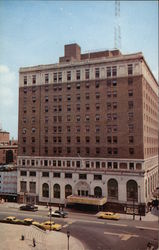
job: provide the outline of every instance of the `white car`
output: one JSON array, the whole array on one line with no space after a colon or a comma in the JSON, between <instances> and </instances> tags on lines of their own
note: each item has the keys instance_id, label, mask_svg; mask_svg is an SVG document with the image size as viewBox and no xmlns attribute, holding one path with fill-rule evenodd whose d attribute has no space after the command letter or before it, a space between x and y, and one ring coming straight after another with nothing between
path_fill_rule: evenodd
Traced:
<instances>
[{"instance_id":1,"label":"white car","mask_svg":"<svg viewBox=\"0 0 159 250\"><path fill-rule=\"evenodd\" d=\"M64 211L56 210L54 211L52 211L51 214L52 217L60 217L64 218L67 217L68 213ZM48 216L50 216L50 212L49 211Z\"/></svg>"}]
</instances>

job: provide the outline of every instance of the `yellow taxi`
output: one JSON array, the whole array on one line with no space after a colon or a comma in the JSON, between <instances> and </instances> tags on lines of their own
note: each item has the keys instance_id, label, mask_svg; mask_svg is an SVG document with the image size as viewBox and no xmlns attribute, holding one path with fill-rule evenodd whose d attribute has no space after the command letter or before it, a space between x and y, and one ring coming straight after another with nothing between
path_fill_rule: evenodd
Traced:
<instances>
[{"instance_id":1,"label":"yellow taxi","mask_svg":"<svg viewBox=\"0 0 159 250\"><path fill-rule=\"evenodd\" d=\"M26 224L31 225L33 223L33 219L31 218L25 218L24 221Z\"/></svg>"},{"instance_id":2,"label":"yellow taxi","mask_svg":"<svg viewBox=\"0 0 159 250\"><path fill-rule=\"evenodd\" d=\"M62 229L62 226L59 224L54 223L56 222L50 221L52 222L48 221L46 221L40 224L47 230L53 230L58 231Z\"/></svg>"},{"instance_id":3,"label":"yellow taxi","mask_svg":"<svg viewBox=\"0 0 159 250\"><path fill-rule=\"evenodd\" d=\"M4 218L4 221L12 223L18 223L22 220L20 220L13 216L11 216Z\"/></svg>"},{"instance_id":4,"label":"yellow taxi","mask_svg":"<svg viewBox=\"0 0 159 250\"><path fill-rule=\"evenodd\" d=\"M97 217L99 218L106 219L114 220L118 220L120 217L117 213L111 212L102 212L98 213Z\"/></svg>"},{"instance_id":5,"label":"yellow taxi","mask_svg":"<svg viewBox=\"0 0 159 250\"><path fill-rule=\"evenodd\" d=\"M42 225L40 225L42 224L36 221L33 221L32 224L33 225L41 229L46 231L46 228Z\"/></svg>"}]
</instances>

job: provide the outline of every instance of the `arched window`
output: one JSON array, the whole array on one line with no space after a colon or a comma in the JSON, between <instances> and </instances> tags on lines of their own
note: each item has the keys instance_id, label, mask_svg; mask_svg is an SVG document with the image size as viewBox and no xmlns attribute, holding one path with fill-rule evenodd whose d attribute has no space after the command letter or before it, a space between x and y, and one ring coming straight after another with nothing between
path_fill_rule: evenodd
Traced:
<instances>
[{"instance_id":1,"label":"arched window","mask_svg":"<svg viewBox=\"0 0 159 250\"><path fill-rule=\"evenodd\" d=\"M53 188L54 190L53 189L54 193L54 198L60 198L60 185L59 184L55 184Z\"/></svg>"},{"instance_id":2,"label":"arched window","mask_svg":"<svg viewBox=\"0 0 159 250\"><path fill-rule=\"evenodd\" d=\"M97 197L102 197L102 191L101 187L97 186L94 188L94 195Z\"/></svg>"},{"instance_id":3,"label":"arched window","mask_svg":"<svg viewBox=\"0 0 159 250\"><path fill-rule=\"evenodd\" d=\"M108 182L108 198L113 199L118 199L118 182L114 179L110 179Z\"/></svg>"},{"instance_id":4,"label":"arched window","mask_svg":"<svg viewBox=\"0 0 159 250\"><path fill-rule=\"evenodd\" d=\"M68 198L66 197L72 194L72 189L71 185L67 184L65 187L65 198Z\"/></svg>"},{"instance_id":5,"label":"arched window","mask_svg":"<svg viewBox=\"0 0 159 250\"><path fill-rule=\"evenodd\" d=\"M42 186L42 196L48 198L49 196L49 185L46 183L45 182Z\"/></svg>"},{"instance_id":6,"label":"arched window","mask_svg":"<svg viewBox=\"0 0 159 250\"><path fill-rule=\"evenodd\" d=\"M13 162L13 151L12 150L8 150L7 152L6 150L6 164L8 164L12 162Z\"/></svg>"},{"instance_id":7,"label":"arched window","mask_svg":"<svg viewBox=\"0 0 159 250\"><path fill-rule=\"evenodd\" d=\"M138 186L136 182L137 181L131 180L130 179L127 183L127 201L136 201L137 203L138 199Z\"/></svg>"}]
</instances>

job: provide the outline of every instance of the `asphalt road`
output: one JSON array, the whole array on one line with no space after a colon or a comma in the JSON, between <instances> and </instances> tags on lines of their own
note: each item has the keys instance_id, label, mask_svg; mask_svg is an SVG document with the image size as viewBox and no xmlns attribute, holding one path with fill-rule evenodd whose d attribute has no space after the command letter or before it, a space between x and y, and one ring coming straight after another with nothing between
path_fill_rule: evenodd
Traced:
<instances>
[{"instance_id":1,"label":"asphalt road","mask_svg":"<svg viewBox=\"0 0 159 250\"><path fill-rule=\"evenodd\" d=\"M71 235L75 237L81 241L85 247L85 250L146 250L147 243L150 241L154 244L155 249L157 249L158 233L158 226L157 222L150 222L127 220L112 221L106 220L102 220L98 219L93 215L89 214L77 213L70 213L68 218L53 218L54 221L63 225L62 231L66 233L68 229ZM48 213L47 211L41 211L33 212L21 211L16 208L8 208L0 207L0 219L9 216L15 216L20 219L28 218L28 217L40 222L44 221L49 220Z\"/></svg>"}]
</instances>

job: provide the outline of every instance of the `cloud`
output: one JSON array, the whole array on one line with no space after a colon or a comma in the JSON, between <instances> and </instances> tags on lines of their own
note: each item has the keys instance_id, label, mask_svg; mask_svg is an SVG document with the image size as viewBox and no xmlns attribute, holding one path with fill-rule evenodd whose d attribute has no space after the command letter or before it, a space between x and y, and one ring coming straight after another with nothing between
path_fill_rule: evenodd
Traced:
<instances>
[{"instance_id":1,"label":"cloud","mask_svg":"<svg viewBox=\"0 0 159 250\"><path fill-rule=\"evenodd\" d=\"M7 65L0 65L0 103L1 109L12 106L14 104L15 98L15 83L14 83L16 78L15 75L15 73L11 71L10 70Z\"/></svg>"}]
</instances>

